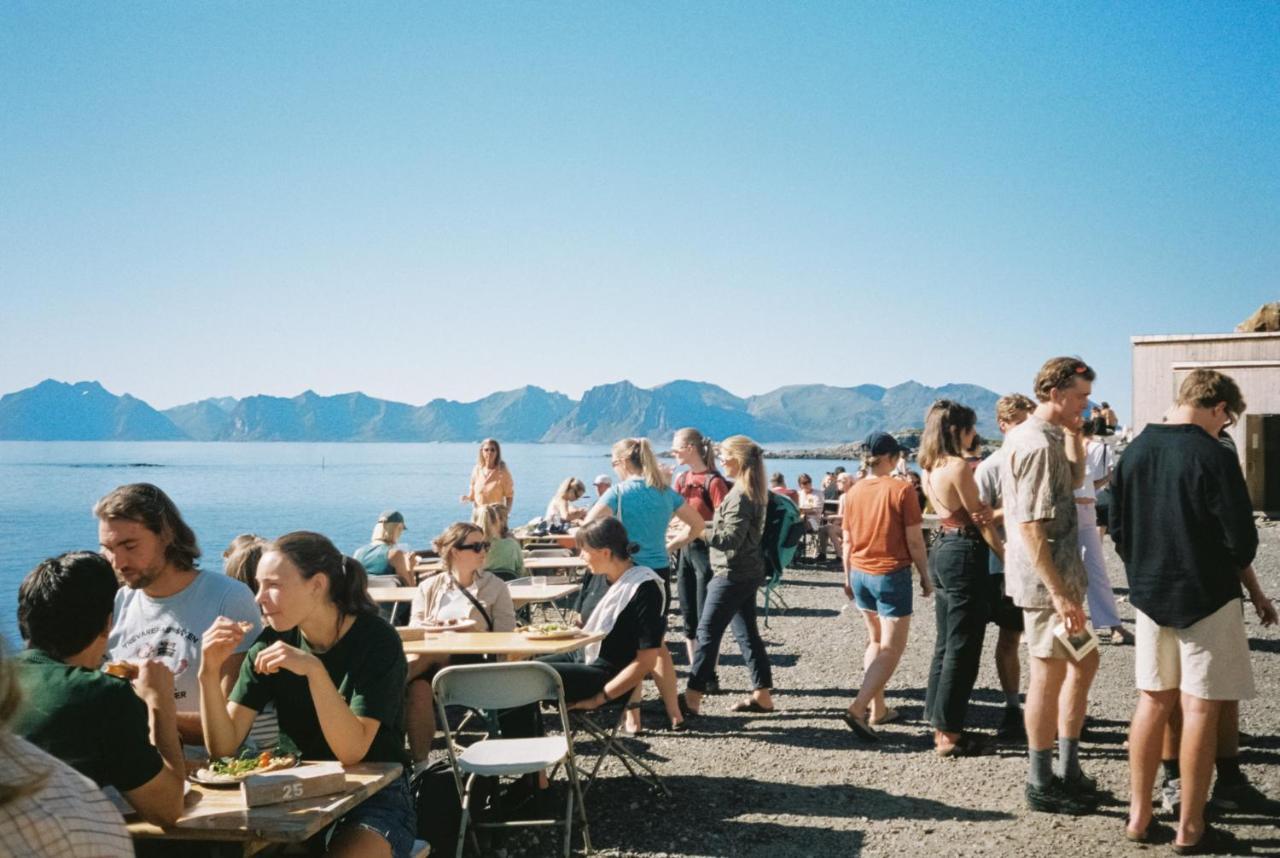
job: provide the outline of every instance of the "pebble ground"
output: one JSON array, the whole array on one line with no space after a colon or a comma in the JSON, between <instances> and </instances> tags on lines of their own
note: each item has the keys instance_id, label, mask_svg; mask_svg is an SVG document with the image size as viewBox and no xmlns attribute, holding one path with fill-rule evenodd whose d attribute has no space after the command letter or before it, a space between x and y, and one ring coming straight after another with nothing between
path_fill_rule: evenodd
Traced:
<instances>
[{"instance_id":1,"label":"pebble ground","mask_svg":"<svg viewBox=\"0 0 1280 858\"><path fill-rule=\"evenodd\" d=\"M728 709L747 692L748 678L731 637L726 636L720 673L725 693L707 699L695 729L681 734L666 733L653 686L646 689L645 735L629 742L662 772L672 798L657 797L610 760L587 798L594 851L611 856L707 856L779 858L818 856L1091 856L1125 854L1173 855L1168 843L1138 848L1122 839L1129 790L1125 738L1135 701L1132 646L1103 645L1101 667L1091 695L1081 764L1111 795L1095 815L1079 818L1029 812L1024 806L1025 744L998 745L995 755L964 759L938 759L921 713L934 632L932 601L917 597L909 648L889 687L889 704L903 711L903 721L881 728L879 744L863 744L838 718L859 683L865 634L861 620L847 609L838 571L803 566L789 571L782 593L791 607L774 613L764 634L774 670L776 714L743 716ZM1280 799L1280 632L1262 628L1248 605L1246 620L1259 696L1241 706L1242 764L1249 778L1269 795ZM995 635L991 626L970 710L973 728L994 735L1003 703L992 658ZM1226 816L1221 823L1248 843L1253 854L1280 855L1280 819L1273 815ZM1256 567L1267 593L1280 599L1280 526L1262 527L1262 544ZM489 848L496 857L558 853L558 843L544 833L518 835ZM1126 624L1133 620L1122 567L1108 541L1109 569ZM674 616L668 641L682 676L687 662Z\"/></svg>"}]
</instances>

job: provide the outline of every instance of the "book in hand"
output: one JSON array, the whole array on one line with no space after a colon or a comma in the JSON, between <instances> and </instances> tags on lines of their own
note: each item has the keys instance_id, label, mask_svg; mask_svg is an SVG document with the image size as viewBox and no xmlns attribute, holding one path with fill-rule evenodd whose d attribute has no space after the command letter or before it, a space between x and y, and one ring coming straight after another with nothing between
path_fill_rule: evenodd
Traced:
<instances>
[{"instance_id":1,"label":"book in hand","mask_svg":"<svg viewBox=\"0 0 1280 858\"><path fill-rule=\"evenodd\" d=\"M1073 661L1078 661L1096 649L1098 645L1098 637L1087 623L1083 626L1081 630L1073 635L1068 634L1063 624L1060 622L1055 625L1053 632L1055 637L1064 647Z\"/></svg>"}]
</instances>

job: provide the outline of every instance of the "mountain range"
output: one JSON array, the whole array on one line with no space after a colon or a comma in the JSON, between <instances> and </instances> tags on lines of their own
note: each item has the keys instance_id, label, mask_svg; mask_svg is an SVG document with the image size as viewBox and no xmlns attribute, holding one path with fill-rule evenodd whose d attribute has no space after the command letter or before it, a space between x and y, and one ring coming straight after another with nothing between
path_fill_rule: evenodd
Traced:
<instances>
[{"instance_id":1,"label":"mountain range","mask_svg":"<svg viewBox=\"0 0 1280 858\"><path fill-rule=\"evenodd\" d=\"M788 386L744 399L710 383L682 380L644 389L625 381L592 387L578 400L533 386L495 393L470 403L438 399L419 406L379 399L357 392L324 397L310 390L291 398L262 395L205 399L160 411L129 395L114 395L95 381L68 383L48 379L30 388L0 396L0 440L225 441L364 441L397 442L472 441L491 436L510 442L608 443L622 437L639 435L666 440L678 427L695 426L714 439L742 432L761 442L832 442L861 439L870 431L920 429L926 409L935 399L950 398L967 404L978 413L980 434L993 437L995 392L976 385L955 383L933 388L911 381L886 388L876 385L837 387L816 384Z\"/></svg>"}]
</instances>

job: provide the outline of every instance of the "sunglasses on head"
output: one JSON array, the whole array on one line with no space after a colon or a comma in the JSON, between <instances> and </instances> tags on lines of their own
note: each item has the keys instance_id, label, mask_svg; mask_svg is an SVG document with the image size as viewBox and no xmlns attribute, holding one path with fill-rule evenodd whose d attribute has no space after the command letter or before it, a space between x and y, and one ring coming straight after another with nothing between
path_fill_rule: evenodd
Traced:
<instances>
[{"instance_id":1,"label":"sunglasses on head","mask_svg":"<svg viewBox=\"0 0 1280 858\"><path fill-rule=\"evenodd\" d=\"M480 542L470 543L463 543L456 546L457 550L471 551L477 553L482 553L487 551L491 544L485 540Z\"/></svg>"}]
</instances>

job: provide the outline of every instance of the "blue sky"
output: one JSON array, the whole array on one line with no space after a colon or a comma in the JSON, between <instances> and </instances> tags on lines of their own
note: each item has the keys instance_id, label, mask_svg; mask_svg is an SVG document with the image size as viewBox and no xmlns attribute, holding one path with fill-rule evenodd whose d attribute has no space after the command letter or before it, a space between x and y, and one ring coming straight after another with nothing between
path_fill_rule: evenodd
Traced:
<instances>
[{"instance_id":1,"label":"blue sky","mask_svg":"<svg viewBox=\"0 0 1280 858\"><path fill-rule=\"evenodd\" d=\"M743 396L790 383L978 382L1000 391L1025 389L1045 356L1079 352L1099 369L1098 393L1128 410L1131 334L1226 331L1280 290L1280 5L1269 3L709 3L207 4L7 2L0 11L0 392L49 378L95 379L164 407L208 396L357 390L418 404L436 396L467 399L530 382L572 394L623 377L646 386L681 377L711 380Z\"/></svg>"}]
</instances>

